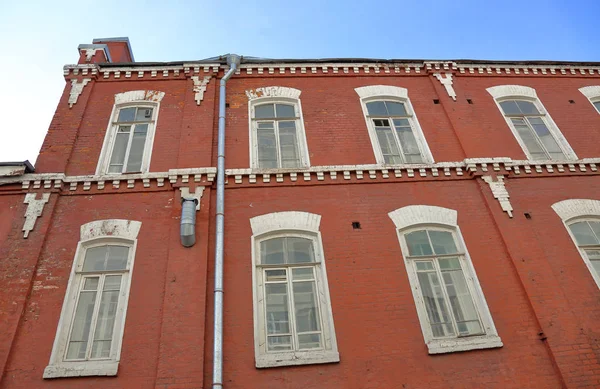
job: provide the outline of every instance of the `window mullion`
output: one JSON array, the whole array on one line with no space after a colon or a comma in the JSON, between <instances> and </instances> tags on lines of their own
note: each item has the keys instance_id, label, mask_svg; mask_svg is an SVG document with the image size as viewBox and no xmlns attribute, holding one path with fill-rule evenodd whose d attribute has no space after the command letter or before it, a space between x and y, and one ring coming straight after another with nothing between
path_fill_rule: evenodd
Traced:
<instances>
[{"instance_id":1,"label":"window mullion","mask_svg":"<svg viewBox=\"0 0 600 389\"><path fill-rule=\"evenodd\" d=\"M91 358L91 353L93 345L93 341L95 334L98 317L99 310L101 301L103 288L106 275L102 273L99 278L98 286L94 309L93 311L89 334L88 335L88 340L85 359L88 360Z\"/></svg>"}]
</instances>

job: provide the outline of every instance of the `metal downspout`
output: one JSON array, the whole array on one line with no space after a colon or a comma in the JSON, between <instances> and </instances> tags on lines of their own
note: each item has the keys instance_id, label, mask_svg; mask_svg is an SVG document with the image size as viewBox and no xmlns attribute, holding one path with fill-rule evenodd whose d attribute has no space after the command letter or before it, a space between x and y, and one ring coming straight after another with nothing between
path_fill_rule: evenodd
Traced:
<instances>
[{"instance_id":1,"label":"metal downspout","mask_svg":"<svg viewBox=\"0 0 600 389\"><path fill-rule=\"evenodd\" d=\"M217 179L216 224L215 261L214 300L214 326L213 375L212 389L222 389L223 385L223 274L224 232L224 189L225 167L225 125L226 103L226 83L236 70L240 62L240 56L233 54L228 54L227 59L230 69L220 81L219 102L218 140Z\"/></svg>"}]
</instances>

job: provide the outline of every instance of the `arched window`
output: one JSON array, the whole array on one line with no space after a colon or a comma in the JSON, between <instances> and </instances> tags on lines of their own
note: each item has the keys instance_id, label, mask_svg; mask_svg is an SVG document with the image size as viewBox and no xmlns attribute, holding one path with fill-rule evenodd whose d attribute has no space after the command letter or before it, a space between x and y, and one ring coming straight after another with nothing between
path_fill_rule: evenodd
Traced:
<instances>
[{"instance_id":1,"label":"arched window","mask_svg":"<svg viewBox=\"0 0 600 389\"><path fill-rule=\"evenodd\" d=\"M91 222L81 226L81 238L76 253L62 309L50 362L44 373L44 378L101 375L117 375L131 276L135 254L136 240L141 224L140 222L114 219Z\"/></svg>"},{"instance_id":2,"label":"arched window","mask_svg":"<svg viewBox=\"0 0 600 389\"><path fill-rule=\"evenodd\" d=\"M164 92L146 91L132 91L115 95L115 104L105 139L97 171L97 174L143 173L148 172L160 101L164 95Z\"/></svg>"},{"instance_id":3,"label":"arched window","mask_svg":"<svg viewBox=\"0 0 600 389\"><path fill-rule=\"evenodd\" d=\"M402 251L424 337L430 354L485 348L502 347L502 342L498 336L472 264L456 223L456 210L421 205L404 207L389 214L397 227Z\"/></svg>"},{"instance_id":4,"label":"arched window","mask_svg":"<svg viewBox=\"0 0 600 389\"><path fill-rule=\"evenodd\" d=\"M308 167L310 164L307 149L301 105L299 97L301 92L297 89L281 87L268 87L246 92L249 98L249 106L251 150L250 151L252 168L267 169L288 168L288 169Z\"/></svg>"},{"instance_id":5,"label":"arched window","mask_svg":"<svg viewBox=\"0 0 600 389\"><path fill-rule=\"evenodd\" d=\"M600 86L587 86L579 89L579 90L583 95L587 97L590 102L595 108L598 112L599 114L600 112Z\"/></svg>"},{"instance_id":6,"label":"arched window","mask_svg":"<svg viewBox=\"0 0 600 389\"><path fill-rule=\"evenodd\" d=\"M362 106L377 162L381 164L391 164L431 163L433 160L420 126L409 99L406 89L392 86L377 85L357 88L355 90L360 97Z\"/></svg>"},{"instance_id":7,"label":"arched window","mask_svg":"<svg viewBox=\"0 0 600 389\"><path fill-rule=\"evenodd\" d=\"M600 288L600 201L596 200L580 199L570 199L555 203L552 207L561 218L568 230L584 261L596 283Z\"/></svg>"},{"instance_id":8,"label":"arched window","mask_svg":"<svg viewBox=\"0 0 600 389\"><path fill-rule=\"evenodd\" d=\"M506 121L528 158L532 160L561 160L576 159L577 157L560 131L537 97L535 90L529 87L514 85L503 85L486 89L494 98Z\"/></svg>"},{"instance_id":9,"label":"arched window","mask_svg":"<svg viewBox=\"0 0 600 389\"><path fill-rule=\"evenodd\" d=\"M300 212L281 212L251 218L253 230L254 264L253 276L254 282L255 334L256 367L264 367L303 364L335 362L339 361L329 297L322 244L318 230L319 216Z\"/></svg>"}]
</instances>

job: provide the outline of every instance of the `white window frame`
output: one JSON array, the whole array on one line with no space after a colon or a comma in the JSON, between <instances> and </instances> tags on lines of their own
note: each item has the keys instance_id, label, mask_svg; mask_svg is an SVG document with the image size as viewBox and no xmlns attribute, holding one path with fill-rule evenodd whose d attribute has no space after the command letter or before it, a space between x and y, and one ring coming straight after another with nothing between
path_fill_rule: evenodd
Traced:
<instances>
[{"instance_id":1,"label":"white window frame","mask_svg":"<svg viewBox=\"0 0 600 389\"><path fill-rule=\"evenodd\" d=\"M600 115L600 108L597 107L593 104L600 102L600 86L587 86L579 89L579 90L588 100L592 105L595 111L599 113Z\"/></svg>"},{"instance_id":2,"label":"white window frame","mask_svg":"<svg viewBox=\"0 0 600 389\"><path fill-rule=\"evenodd\" d=\"M321 216L305 212L291 211L266 214L254 217L250 219L253 234L251 238L254 328L255 362L257 368L263 368L283 366L330 363L339 362L339 356L332 312L322 240L319 228ZM263 296L262 271L260 264L260 241L279 237L298 237L312 239L315 252L315 274L318 293L322 327L322 333L324 348L317 350L301 350L270 352L266 352L266 334L264 312L265 308Z\"/></svg>"},{"instance_id":3,"label":"white window frame","mask_svg":"<svg viewBox=\"0 0 600 389\"><path fill-rule=\"evenodd\" d=\"M95 175L110 175L129 174L127 173L110 173L108 172L113 149L118 129L117 120L120 109L131 107L139 107L152 108L153 112L147 132L140 173L147 173L149 168L160 107L160 103L165 93L151 90L136 90L115 94L115 100L107 128Z\"/></svg>"},{"instance_id":4,"label":"white window frame","mask_svg":"<svg viewBox=\"0 0 600 389\"><path fill-rule=\"evenodd\" d=\"M568 199L556 203L552 205L553 210L556 212L561 219L568 233L577 249L596 284L600 289L600 275L596 273L591 262L586 254L584 249L579 246L574 236L569 227L569 225L577 222L588 221L600 221L600 200L582 199Z\"/></svg>"},{"instance_id":5,"label":"white window frame","mask_svg":"<svg viewBox=\"0 0 600 389\"><path fill-rule=\"evenodd\" d=\"M310 162L301 102L300 97L301 91L294 88L275 86L270 87L264 87L246 91L248 99L249 138L250 140L250 165L252 169L262 170L296 170L310 167ZM300 166L297 168L273 168L267 169L259 167L256 119L254 119L255 107L264 104L278 104L276 103L294 105L298 147L298 151L300 159Z\"/></svg>"},{"instance_id":6,"label":"white window frame","mask_svg":"<svg viewBox=\"0 0 600 389\"><path fill-rule=\"evenodd\" d=\"M366 103L376 101L393 101L403 103L409 116L409 121L417 144L421 153L423 160L422 164L426 164L435 163L423 131L411 102L408 96L408 89L400 87L385 85L372 85L355 88L356 93L359 95L362 109L377 164L380 165L390 166L390 164L386 164L384 158L377 136L373 121L369 117ZM402 165L418 165L420 163L403 163Z\"/></svg>"},{"instance_id":7,"label":"white window frame","mask_svg":"<svg viewBox=\"0 0 600 389\"><path fill-rule=\"evenodd\" d=\"M493 98L500 112L518 143L520 145L528 160L542 163L550 161L554 163L560 160L534 160L527 147L511 120L510 116L505 115L500 103L507 100L521 100L528 101L534 104L547 127L563 153L567 161L572 160L577 160L578 158L566 139L538 97L535 89L530 87L518 85L501 85L492 87L486 89Z\"/></svg>"},{"instance_id":8,"label":"white window frame","mask_svg":"<svg viewBox=\"0 0 600 389\"><path fill-rule=\"evenodd\" d=\"M395 225L417 312L423 335L429 354L435 354L502 347L503 343L499 337L464 240L457 222L457 214L455 210L435 206L419 205L414 205L400 208L388 214ZM409 252L404 235L411 231L426 229L441 229L452 233L458 246L461 265L485 334L465 337L445 338L434 338L430 324L413 260L407 257Z\"/></svg>"},{"instance_id":9,"label":"white window frame","mask_svg":"<svg viewBox=\"0 0 600 389\"><path fill-rule=\"evenodd\" d=\"M117 374L120 357L124 327L125 323L137 242L137 238L142 222L117 219L109 219L90 222L81 226L80 233L80 240L77 247L58 324L49 364L44 371L43 378L52 378L90 376L113 376ZM79 272L83 264L87 248L113 244L129 247L129 254L126 271L119 271L123 275L120 300L115 319L110 357L102 360L72 361L65 360L65 355L78 295L79 295L82 278L87 275Z\"/></svg>"}]
</instances>

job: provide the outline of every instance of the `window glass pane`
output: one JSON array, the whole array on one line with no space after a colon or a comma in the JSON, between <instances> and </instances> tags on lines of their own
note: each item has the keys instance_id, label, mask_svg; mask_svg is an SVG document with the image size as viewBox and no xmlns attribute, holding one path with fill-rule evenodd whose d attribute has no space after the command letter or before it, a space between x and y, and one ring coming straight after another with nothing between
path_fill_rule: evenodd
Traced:
<instances>
[{"instance_id":1,"label":"window glass pane","mask_svg":"<svg viewBox=\"0 0 600 389\"><path fill-rule=\"evenodd\" d=\"M315 262L314 258L314 254L312 240L303 238L298 238L292 237L290 238L286 238L287 244L288 263L294 264L297 263L308 263Z\"/></svg>"},{"instance_id":2,"label":"window glass pane","mask_svg":"<svg viewBox=\"0 0 600 389\"><path fill-rule=\"evenodd\" d=\"M321 335L319 334L301 334L303 335L298 335L299 350L300 349L305 349L320 348L321 346Z\"/></svg>"},{"instance_id":3,"label":"window glass pane","mask_svg":"<svg viewBox=\"0 0 600 389\"><path fill-rule=\"evenodd\" d=\"M434 252L441 255L446 254L452 254L457 253L457 249L455 243L452 233L447 231L440 231L430 230L429 233L430 238L433 245Z\"/></svg>"},{"instance_id":4,"label":"window glass pane","mask_svg":"<svg viewBox=\"0 0 600 389\"><path fill-rule=\"evenodd\" d=\"M500 103L500 105L505 114L508 115L520 114L521 113L515 101L514 100L510 100L508 101L504 101Z\"/></svg>"},{"instance_id":5,"label":"window glass pane","mask_svg":"<svg viewBox=\"0 0 600 389\"><path fill-rule=\"evenodd\" d=\"M434 270L434 267L432 262L430 261L416 261L416 265L417 271L423 271Z\"/></svg>"},{"instance_id":6,"label":"window glass pane","mask_svg":"<svg viewBox=\"0 0 600 389\"><path fill-rule=\"evenodd\" d=\"M600 222L594 221L588 221L588 222L596 236L599 240L600 242Z\"/></svg>"},{"instance_id":7,"label":"window glass pane","mask_svg":"<svg viewBox=\"0 0 600 389\"><path fill-rule=\"evenodd\" d=\"M396 163L398 164L402 162L399 149L394 138L393 133L391 129L386 127L376 127L376 132L380 147L386 163L392 164Z\"/></svg>"},{"instance_id":8,"label":"window glass pane","mask_svg":"<svg viewBox=\"0 0 600 389\"><path fill-rule=\"evenodd\" d=\"M277 168L277 158L276 141L275 134L274 130L258 129L257 133L258 151L258 160L260 168Z\"/></svg>"},{"instance_id":9,"label":"window glass pane","mask_svg":"<svg viewBox=\"0 0 600 389\"><path fill-rule=\"evenodd\" d=\"M533 128L535 132L538 136L552 159L565 159L565 157L557 142L550 132L542 119L538 118L532 117L528 119Z\"/></svg>"},{"instance_id":10,"label":"window glass pane","mask_svg":"<svg viewBox=\"0 0 600 389\"><path fill-rule=\"evenodd\" d=\"M600 111L600 101L596 101L598 102L594 102L593 104L598 111L599 113Z\"/></svg>"},{"instance_id":11,"label":"window glass pane","mask_svg":"<svg viewBox=\"0 0 600 389\"><path fill-rule=\"evenodd\" d=\"M296 268L292 269L293 280L295 281L302 280L310 280L314 279L313 270L312 266L307 268Z\"/></svg>"},{"instance_id":12,"label":"window glass pane","mask_svg":"<svg viewBox=\"0 0 600 389\"><path fill-rule=\"evenodd\" d=\"M101 271L105 269L105 262L108 250L108 246L99 246L97 247L93 247L86 250L84 262L83 267L83 271Z\"/></svg>"},{"instance_id":13,"label":"window glass pane","mask_svg":"<svg viewBox=\"0 0 600 389\"><path fill-rule=\"evenodd\" d=\"M141 107L137 109L136 117L135 121L150 121L152 117L153 108L149 108Z\"/></svg>"},{"instance_id":14,"label":"window glass pane","mask_svg":"<svg viewBox=\"0 0 600 389\"><path fill-rule=\"evenodd\" d=\"M511 119L518 133L530 154L533 160L544 160L549 158L548 156L538 141L537 138L529 127L524 120L520 119Z\"/></svg>"},{"instance_id":15,"label":"window glass pane","mask_svg":"<svg viewBox=\"0 0 600 389\"><path fill-rule=\"evenodd\" d=\"M84 283L83 290L88 290L93 291L97 290L99 281L99 277L87 277L89 278L85 278Z\"/></svg>"},{"instance_id":16,"label":"window glass pane","mask_svg":"<svg viewBox=\"0 0 600 389\"><path fill-rule=\"evenodd\" d=\"M421 230L405 234L405 238L408 246L409 251L409 255L413 256L424 255L432 255L433 253L432 249L427 236L427 232L425 230Z\"/></svg>"},{"instance_id":17,"label":"window glass pane","mask_svg":"<svg viewBox=\"0 0 600 389\"><path fill-rule=\"evenodd\" d=\"M288 122L279 122L279 142L281 150L280 151L282 167L287 168L292 168L300 166L300 159L298 153L298 149L295 125L295 122L292 121Z\"/></svg>"},{"instance_id":18,"label":"window glass pane","mask_svg":"<svg viewBox=\"0 0 600 389\"><path fill-rule=\"evenodd\" d=\"M279 282L286 281L287 279L286 270L284 269L274 269L272 270L265 270L265 281L268 282Z\"/></svg>"},{"instance_id":19,"label":"window glass pane","mask_svg":"<svg viewBox=\"0 0 600 389\"><path fill-rule=\"evenodd\" d=\"M579 222L568 225L575 238L578 245L594 245L600 243L588 223L589 222Z\"/></svg>"},{"instance_id":20,"label":"window glass pane","mask_svg":"<svg viewBox=\"0 0 600 389\"><path fill-rule=\"evenodd\" d=\"M458 258L445 259L445 266L454 268L458 265L458 269L454 270L442 271L445 286L449 297L452 310L460 335L471 335L483 333L477 314L476 309L466 282L463 272L460 268L460 264ZM440 259L440 267L442 262Z\"/></svg>"},{"instance_id":21,"label":"window glass pane","mask_svg":"<svg viewBox=\"0 0 600 389\"><path fill-rule=\"evenodd\" d=\"M116 172L120 173L122 170L122 166L124 162L126 152L129 139L130 126L120 126L116 136L110 161L110 172Z\"/></svg>"},{"instance_id":22,"label":"window glass pane","mask_svg":"<svg viewBox=\"0 0 600 389\"><path fill-rule=\"evenodd\" d=\"M369 116L388 116L388 113L384 102L382 101L376 101L374 102L370 102L366 104Z\"/></svg>"},{"instance_id":23,"label":"window glass pane","mask_svg":"<svg viewBox=\"0 0 600 389\"><path fill-rule=\"evenodd\" d=\"M395 119L394 124L399 141L407 162L416 163L422 162L421 154L415 137L413 133L408 119Z\"/></svg>"},{"instance_id":24,"label":"window glass pane","mask_svg":"<svg viewBox=\"0 0 600 389\"><path fill-rule=\"evenodd\" d=\"M387 107L387 110L390 116L407 116L407 113L404 104L402 103L390 101L386 101L385 103Z\"/></svg>"},{"instance_id":25,"label":"window glass pane","mask_svg":"<svg viewBox=\"0 0 600 389\"><path fill-rule=\"evenodd\" d=\"M255 106L255 118L259 119L260 118L273 118L275 117L274 106L273 104L267 104L263 105Z\"/></svg>"},{"instance_id":26,"label":"window glass pane","mask_svg":"<svg viewBox=\"0 0 600 389\"><path fill-rule=\"evenodd\" d=\"M112 246L108 246L109 252L106 266L106 270L125 270L127 266L127 262L129 250L129 248L125 246L116 246L110 245Z\"/></svg>"},{"instance_id":27,"label":"window glass pane","mask_svg":"<svg viewBox=\"0 0 600 389\"><path fill-rule=\"evenodd\" d=\"M118 117L118 122L130 122L134 121L134 120L136 109L135 107L132 107L128 108L124 108L120 109Z\"/></svg>"},{"instance_id":28,"label":"window glass pane","mask_svg":"<svg viewBox=\"0 0 600 389\"><path fill-rule=\"evenodd\" d=\"M284 351L292 349L291 340L291 336L268 336L268 351Z\"/></svg>"},{"instance_id":29,"label":"window glass pane","mask_svg":"<svg viewBox=\"0 0 600 389\"><path fill-rule=\"evenodd\" d=\"M287 283L266 283L265 288L266 313L267 327L267 334L290 334Z\"/></svg>"},{"instance_id":30,"label":"window glass pane","mask_svg":"<svg viewBox=\"0 0 600 389\"><path fill-rule=\"evenodd\" d=\"M538 110L532 102L519 100L516 103L522 113L526 115L531 114L539 114Z\"/></svg>"},{"instance_id":31,"label":"window glass pane","mask_svg":"<svg viewBox=\"0 0 600 389\"><path fill-rule=\"evenodd\" d=\"M276 238L263 241L260 243L261 259L261 264L284 264L285 262L283 252L283 246L284 238Z\"/></svg>"},{"instance_id":32,"label":"window glass pane","mask_svg":"<svg viewBox=\"0 0 600 389\"><path fill-rule=\"evenodd\" d=\"M121 279L120 275L106 276L99 308L98 315L92 348L91 358L108 358L110 355L110 348L113 334L115 319L117 311Z\"/></svg>"},{"instance_id":33,"label":"window glass pane","mask_svg":"<svg viewBox=\"0 0 600 389\"><path fill-rule=\"evenodd\" d=\"M66 359L84 359L85 357L92 322L92 318L96 297L96 291L82 291L80 294L76 309L67 352Z\"/></svg>"},{"instance_id":34,"label":"window glass pane","mask_svg":"<svg viewBox=\"0 0 600 389\"><path fill-rule=\"evenodd\" d=\"M438 260L441 271L448 270L461 269L459 258L455 257L453 258L441 258Z\"/></svg>"},{"instance_id":35,"label":"window glass pane","mask_svg":"<svg viewBox=\"0 0 600 389\"><path fill-rule=\"evenodd\" d=\"M295 309L296 329L297 333L307 332L320 331L320 319L317 302L317 293L315 283L314 281L304 281L302 282L293 282L293 288Z\"/></svg>"},{"instance_id":36,"label":"window glass pane","mask_svg":"<svg viewBox=\"0 0 600 389\"><path fill-rule=\"evenodd\" d=\"M279 118L290 118L295 117L295 115L294 106L292 105L276 104L276 116Z\"/></svg>"},{"instance_id":37,"label":"window glass pane","mask_svg":"<svg viewBox=\"0 0 600 389\"><path fill-rule=\"evenodd\" d=\"M135 127L129 155L127 165L126 172L137 172L141 171L142 158L143 158L145 142L147 133L148 124L137 124Z\"/></svg>"},{"instance_id":38,"label":"window glass pane","mask_svg":"<svg viewBox=\"0 0 600 389\"><path fill-rule=\"evenodd\" d=\"M429 272L419 272L417 273L421 290L432 331L434 337L444 337L454 335L454 331L452 325L447 306L437 274L433 271Z\"/></svg>"}]
</instances>

